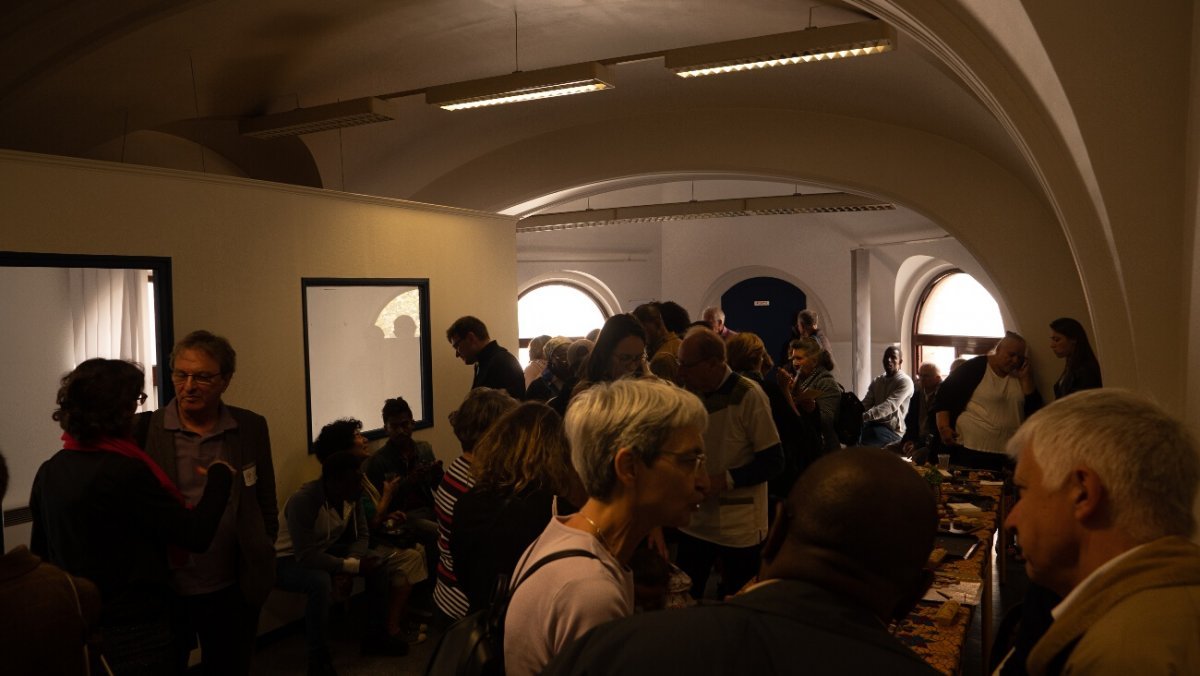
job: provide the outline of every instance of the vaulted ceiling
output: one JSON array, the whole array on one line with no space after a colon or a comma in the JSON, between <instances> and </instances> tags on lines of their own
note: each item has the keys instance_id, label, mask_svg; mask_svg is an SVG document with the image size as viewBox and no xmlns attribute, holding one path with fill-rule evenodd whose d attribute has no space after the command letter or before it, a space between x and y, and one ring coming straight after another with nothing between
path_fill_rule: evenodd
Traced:
<instances>
[{"instance_id":1,"label":"vaulted ceiling","mask_svg":"<svg viewBox=\"0 0 1200 676\"><path fill-rule=\"evenodd\" d=\"M0 148L236 173L257 178L401 198L421 198L423 190L457 168L498 149L549 133L682 110L780 110L854 118L944 137L990 159L1031 187L1036 184L1014 145L985 107L918 43L901 32L896 50L886 54L687 81L673 76L658 57L613 66L616 89L600 93L453 113L426 104L420 94L389 99L393 121L268 141L239 136L236 122L240 118L496 75L796 30L872 19L850 3L797 0L525 0L500 2L485 0L255 0L108 0L11 0L0 6ZM163 135L198 144L214 155L191 168L165 152L133 152L134 144L162 143ZM559 203L657 179L616 175L604 186L564 186ZM679 174L660 177L663 184L687 178L687 166Z\"/></svg>"}]
</instances>

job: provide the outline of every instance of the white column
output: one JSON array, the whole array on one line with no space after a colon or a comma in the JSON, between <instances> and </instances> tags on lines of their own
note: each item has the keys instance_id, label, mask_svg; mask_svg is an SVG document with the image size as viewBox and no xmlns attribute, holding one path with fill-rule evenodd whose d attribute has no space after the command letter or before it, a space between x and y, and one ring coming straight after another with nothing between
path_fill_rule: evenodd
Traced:
<instances>
[{"instance_id":1,"label":"white column","mask_svg":"<svg viewBox=\"0 0 1200 676\"><path fill-rule=\"evenodd\" d=\"M851 251L851 296L853 321L851 334L852 350L851 379L846 385L850 387L861 397L865 394L870 383L872 358L871 353L870 276L870 253L868 249L859 248Z\"/></svg>"}]
</instances>

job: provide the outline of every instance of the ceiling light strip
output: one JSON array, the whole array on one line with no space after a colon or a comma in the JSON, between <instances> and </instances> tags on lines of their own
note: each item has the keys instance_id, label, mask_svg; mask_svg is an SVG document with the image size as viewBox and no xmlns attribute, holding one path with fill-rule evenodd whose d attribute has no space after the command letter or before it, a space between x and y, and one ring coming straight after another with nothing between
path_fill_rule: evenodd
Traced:
<instances>
[{"instance_id":1,"label":"ceiling light strip","mask_svg":"<svg viewBox=\"0 0 1200 676\"><path fill-rule=\"evenodd\" d=\"M518 72L512 74L432 87L425 91L427 103L437 105L447 110L462 110L613 89L613 79L607 67L597 61L532 71Z\"/></svg>"},{"instance_id":2,"label":"ceiling light strip","mask_svg":"<svg viewBox=\"0 0 1200 676\"><path fill-rule=\"evenodd\" d=\"M817 194L674 203L542 214L527 217L519 220L516 230L523 233L543 232L621 224L652 223L697 219L804 214L852 213L895 210L894 204L861 196L842 193L821 193Z\"/></svg>"},{"instance_id":3,"label":"ceiling light strip","mask_svg":"<svg viewBox=\"0 0 1200 676\"><path fill-rule=\"evenodd\" d=\"M881 21L875 20L799 31L673 50L664 53L666 67L680 77L687 78L819 61L831 60L882 53L894 48L896 39L894 28Z\"/></svg>"}]
</instances>

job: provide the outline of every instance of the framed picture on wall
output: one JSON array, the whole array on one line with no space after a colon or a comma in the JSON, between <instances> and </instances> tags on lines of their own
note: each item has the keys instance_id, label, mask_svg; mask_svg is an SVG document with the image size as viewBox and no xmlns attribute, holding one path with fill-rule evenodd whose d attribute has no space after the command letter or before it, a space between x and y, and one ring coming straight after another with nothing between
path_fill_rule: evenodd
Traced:
<instances>
[{"instance_id":1,"label":"framed picture on wall","mask_svg":"<svg viewBox=\"0 0 1200 676\"><path fill-rule=\"evenodd\" d=\"M385 435L380 411L386 399L403 396L412 409L416 429L431 426L433 413L429 323L429 279L301 278L303 312L308 421L310 446L323 426L342 417L362 420L365 436L376 439Z\"/></svg>"}]
</instances>

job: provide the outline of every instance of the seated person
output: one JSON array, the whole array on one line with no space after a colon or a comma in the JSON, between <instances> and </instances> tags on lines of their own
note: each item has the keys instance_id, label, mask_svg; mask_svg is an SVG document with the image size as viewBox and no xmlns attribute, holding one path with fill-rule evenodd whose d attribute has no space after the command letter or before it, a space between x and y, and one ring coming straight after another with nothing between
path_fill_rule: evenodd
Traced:
<instances>
[{"instance_id":1,"label":"seated person","mask_svg":"<svg viewBox=\"0 0 1200 676\"><path fill-rule=\"evenodd\" d=\"M377 491L383 492L387 479L400 479L394 488L392 509L404 512L406 522L427 536L436 536L436 519L433 508L433 492L442 478L442 463L436 459L429 443L412 439L414 421L411 407L402 397L386 400L382 410L383 423L389 440L366 460L362 470Z\"/></svg>"},{"instance_id":2,"label":"seated person","mask_svg":"<svg viewBox=\"0 0 1200 676\"><path fill-rule=\"evenodd\" d=\"M542 673L557 676L567 674L803 674L807 676L874 674L935 676L938 672L889 634L887 626L892 619L906 616L931 581L923 568L935 540L937 509L928 485L893 453L881 449L855 448L824 456L802 474L778 514L765 544L759 581L725 603L637 615L601 626L564 648Z\"/></svg>"},{"instance_id":3,"label":"seated person","mask_svg":"<svg viewBox=\"0 0 1200 676\"><path fill-rule=\"evenodd\" d=\"M907 415L914 389L912 379L900 369L903 362L899 348L893 345L885 349L882 360L884 372L872 381L862 402L864 408L862 429L858 443L864 446L881 447L901 441L904 435Z\"/></svg>"},{"instance_id":4,"label":"seated person","mask_svg":"<svg viewBox=\"0 0 1200 676\"><path fill-rule=\"evenodd\" d=\"M356 574L366 578L366 597L368 604L367 632L363 642L363 652L370 654L406 655L409 646L402 633L396 606L402 610L412 584L426 578L423 554L415 550L370 550L366 516L361 502L362 490L361 459L351 452L333 452L323 460L321 478L304 484L288 500L284 508L286 530L281 532L277 545L277 586L283 590L307 593L306 626L310 674L333 674L327 639L329 609L335 587L347 588ZM389 613L389 585L393 610Z\"/></svg>"}]
</instances>

